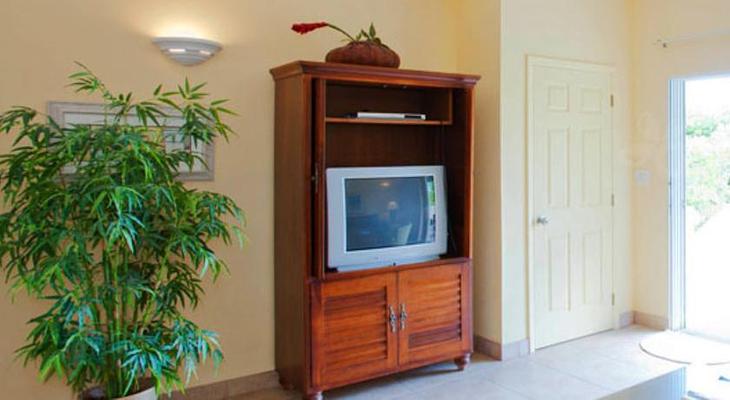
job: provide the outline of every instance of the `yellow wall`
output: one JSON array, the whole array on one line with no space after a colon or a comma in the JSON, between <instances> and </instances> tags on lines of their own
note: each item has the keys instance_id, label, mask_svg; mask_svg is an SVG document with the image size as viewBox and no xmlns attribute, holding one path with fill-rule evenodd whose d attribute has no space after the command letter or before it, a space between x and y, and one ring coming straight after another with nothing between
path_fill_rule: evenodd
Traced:
<instances>
[{"instance_id":1,"label":"yellow wall","mask_svg":"<svg viewBox=\"0 0 730 400\"><path fill-rule=\"evenodd\" d=\"M0 110L15 104L29 105L43 110L47 100L90 100L73 95L65 86L67 75L75 70L74 60L82 61L100 75L112 89L148 94L158 83L173 84L188 76L195 81L208 81L210 93L231 99L231 107L241 114L230 122L238 135L227 145L220 142L216 148L216 181L197 185L231 195L248 213L248 235L251 243L245 250L221 249L221 253L231 266L232 274L210 289L195 317L202 325L220 332L226 356L225 362L217 377L205 370L199 383L231 378L273 369L273 83L268 68L296 59L322 60L327 49L340 45L340 38L333 32L321 31L302 38L289 30L290 23L327 19L351 31L375 21L384 40L401 54L404 68L457 71L457 53L454 43L454 9L448 0L420 0L416 2L377 0L368 1L346 0L271 1L207 0L104 1L84 0L45 1L41 0L3 0L0 46L3 52L0 79ZM42 310L42 305L20 296L12 306L2 285L3 299L0 303L3 330L0 339L0 398L22 399L67 399L66 389L55 380L43 385L35 379L35 371L13 361L12 352L22 344L27 330L25 321ZM151 42L153 35L182 33L187 31L217 40L225 46L222 52L206 64L190 68L182 67L165 58ZM1 138L0 152L7 152L9 140Z\"/></svg>"},{"instance_id":2,"label":"yellow wall","mask_svg":"<svg viewBox=\"0 0 730 400\"><path fill-rule=\"evenodd\" d=\"M641 0L633 4L633 77L635 98L634 121L633 161L636 169L648 170L651 174L649 185L636 188L633 199L634 221L635 308L639 311L664 318L668 317L668 216L667 135L668 83L671 78L730 72L730 48L727 36L690 41L671 45L667 50L653 44L657 39L696 35L730 28L727 17L730 13L730 2L723 0L698 0L690 2L679 0Z\"/></svg>"},{"instance_id":3,"label":"yellow wall","mask_svg":"<svg viewBox=\"0 0 730 400\"><path fill-rule=\"evenodd\" d=\"M630 229L629 140L630 97L629 92L630 40L628 0L555 0L545 1L523 0L502 0L501 57L501 113L502 251L502 343L510 343L526 338L528 329L526 272L527 268L526 135L526 58L529 54L613 65L616 67L614 87L617 103L614 113L614 188L616 199L614 226L614 285L616 292L618 313L631 310L630 253Z\"/></svg>"},{"instance_id":4,"label":"yellow wall","mask_svg":"<svg viewBox=\"0 0 730 400\"><path fill-rule=\"evenodd\" d=\"M240 376L273 369L273 229L273 86L267 68L295 59L322 59L326 50L340 44L334 32L316 32L302 38L287 30L292 22L326 19L353 30L375 20L384 40L402 55L403 67L479 73L485 76L477 87L475 154L475 333L500 343L511 343L528 337L526 273L527 269L525 100L526 55L538 55L615 65L614 87L617 101L614 118L615 262L614 282L618 313L634 309L659 316L667 314L666 85L671 76L730 71L730 49L725 40L706 40L662 50L652 44L657 38L726 28L730 4L723 0L582 0L441 0L391 1L320 0L300 1L175 0L98 2L91 0L4 0L0 42L4 56L0 78L0 110L19 103L43 109L47 100L84 100L65 89L65 76L74 71L73 60L80 60L94 69L113 88L143 93L160 82L173 85L187 76L196 81L208 81L210 92L229 99L241 115L230 122L239 135L229 143L216 146L216 181L197 185L229 194L248 212L250 245L246 250L220 249L232 267L232 275L211 288L196 316L203 325L221 332L227 359L217 377L205 370L200 383ZM4 329L0 342L0 387L5 398L65 398L67 391L59 382L37 383L32 370L12 361L11 352L23 343L27 319L43 307L21 296L12 306L8 298L0 303ZM191 33L222 41L225 49L210 62L189 69L175 64L159 53L150 40L153 35ZM631 170L648 169L653 175L648 187L631 188ZM0 138L0 152L8 151L9 138Z\"/></svg>"},{"instance_id":5,"label":"yellow wall","mask_svg":"<svg viewBox=\"0 0 730 400\"><path fill-rule=\"evenodd\" d=\"M474 177L474 275L473 283L474 300L474 330L476 334L498 343L502 341L501 278L501 248L500 244L501 226L500 210L501 206L500 191L500 144L499 120L500 100L500 0L463 0L459 4L457 17L459 21L459 70L479 74L483 77L476 89L475 110L475 128L474 151L475 156Z\"/></svg>"},{"instance_id":6,"label":"yellow wall","mask_svg":"<svg viewBox=\"0 0 730 400\"><path fill-rule=\"evenodd\" d=\"M555 0L545 1L523 0L463 0L458 3L459 68L467 72L479 73L484 77L478 86L476 104L475 170L475 277L474 281L475 333L495 342L509 344L528 337L527 249L526 152L525 104L526 100L526 59L529 54L613 65L616 69L614 86L617 102L614 118L615 157L614 186L616 197L615 220L615 288L617 299L617 314L632 310L631 262L630 245L631 230L630 219L631 190L630 185L630 33L628 0Z\"/></svg>"}]
</instances>

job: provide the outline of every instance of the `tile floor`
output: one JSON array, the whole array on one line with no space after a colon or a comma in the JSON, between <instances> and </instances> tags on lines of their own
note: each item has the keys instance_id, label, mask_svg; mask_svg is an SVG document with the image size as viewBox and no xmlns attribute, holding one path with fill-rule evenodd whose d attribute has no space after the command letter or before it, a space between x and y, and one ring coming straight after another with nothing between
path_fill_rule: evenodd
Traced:
<instances>
[{"instance_id":1,"label":"tile floor","mask_svg":"<svg viewBox=\"0 0 730 400\"><path fill-rule=\"evenodd\" d=\"M660 375L683 366L646 355L638 346L642 338L657 332L640 326L632 326L626 329L606 332L543 349L529 356L504 362L495 361L477 353L473 356L471 365L463 372L456 371L453 363L444 363L341 389L325 392L325 399L368 400L490 399L498 400L539 399L583 400L599 398ZM300 395L279 389L271 389L236 397L230 400L298 400Z\"/></svg>"}]
</instances>

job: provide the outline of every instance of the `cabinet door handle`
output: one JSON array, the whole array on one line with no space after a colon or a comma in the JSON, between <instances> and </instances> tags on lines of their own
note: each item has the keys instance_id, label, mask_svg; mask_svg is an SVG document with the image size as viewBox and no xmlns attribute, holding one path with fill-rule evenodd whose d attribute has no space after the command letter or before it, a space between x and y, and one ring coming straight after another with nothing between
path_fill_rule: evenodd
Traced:
<instances>
[{"instance_id":1,"label":"cabinet door handle","mask_svg":"<svg viewBox=\"0 0 730 400\"><path fill-rule=\"evenodd\" d=\"M397 330L397 317L395 313L394 309L392 305L388 305L389 312L389 316L388 320L390 325L391 332L395 333Z\"/></svg>"},{"instance_id":2,"label":"cabinet door handle","mask_svg":"<svg viewBox=\"0 0 730 400\"><path fill-rule=\"evenodd\" d=\"M407 312L406 311L406 307L405 303L401 303L400 306L400 320L401 330L405 330L406 328L406 323L408 316Z\"/></svg>"}]
</instances>

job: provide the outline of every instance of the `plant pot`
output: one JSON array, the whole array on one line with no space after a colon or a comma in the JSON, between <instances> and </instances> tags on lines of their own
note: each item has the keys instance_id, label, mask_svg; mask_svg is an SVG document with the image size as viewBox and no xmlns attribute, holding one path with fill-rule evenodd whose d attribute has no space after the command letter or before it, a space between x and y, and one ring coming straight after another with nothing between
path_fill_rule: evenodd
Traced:
<instances>
[{"instance_id":1,"label":"plant pot","mask_svg":"<svg viewBox=\"0 0 730 400\"><path fill-rule=\"evenodd\" d=\"M400 59L397 53L396 53L388 47L384 45L366 41L358 41L356 42L351 42L344 46L336 48L328 52L325 59L327 62L353 64L367 65L396 68L400 65Z\"/></svg>"},{"instance_id":2,"label":"plant pot","mask_svg":"<svg viewBox=\"0 0 730 400\"><path fill-rule=\"evenodd\" d=\"M112 400L157 400L157 396L154 385L151 387L131 395L120 398L116 398ZM106 397L103 390L99 388L93 388L83 392L79 397L80 400L93 400L106 399Z\"/></svg>"},{"instance_id":3,"label":"plant pot","mask_svg":"<svg viewBox=\"0 0 730 400\"><path fill-rule=\"evenodd\" d=\"M154 386L147 389L137 393L121 398L114 400L157 400L157 395Z\"/></svg>"}]
</instances>

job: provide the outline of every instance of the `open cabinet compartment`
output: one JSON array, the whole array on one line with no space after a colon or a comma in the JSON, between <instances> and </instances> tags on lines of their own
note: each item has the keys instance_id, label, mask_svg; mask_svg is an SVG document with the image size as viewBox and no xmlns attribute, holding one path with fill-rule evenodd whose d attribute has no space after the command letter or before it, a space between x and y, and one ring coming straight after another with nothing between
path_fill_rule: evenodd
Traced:
<instances>
[{"instance_id":1,"label":"open cabinet compartment","mask_svg":"<svg viewBox=\"0 0 730 400\"><path fill-rule=\"evenodd\" d=\"M321 82L319 88L325 92L320 109L315 111L315 119L323 119L320 160L322 167L321 176L325 176L326 169L342 167L376 167L441 165L445 167L448 225L448 241L447 252L442 258L455 258L470 257L470 228L471 196L471 132L465 122L470 112L467 91L463 89L408 86L368 86L341 82L329 83ZM442 119L440 124L392 124L362 122L357 124L331 123L328 115L338 115L368 108L379 111L400 112L422 112ZM313 266L315 276L326 277L358 275L364 272L336 272L327 265L325 245ZM326 244L326 202L323 195L317 206L322 208L319 214ZM322 182L323 193L326 193L326 182Z\"/></svg>"},{"instance_id":2,"label":"open cabinet compartment","mask_svg":"<svg viewBox=\"0 0 730 400\"><path fill-rule=\"evenodd\" d=\"M368 85L360 83L342 82L335 81L326 83L326 95L327 99L326 112L327 121L333 123L355 123L406 124L441 125L452 124L452 89L409 86L379 85ZM360 119L347 117L359 111L394 113L409 113L422 114L426 115L426 120L414 120Z\"/></svg>"}]
</instances>

